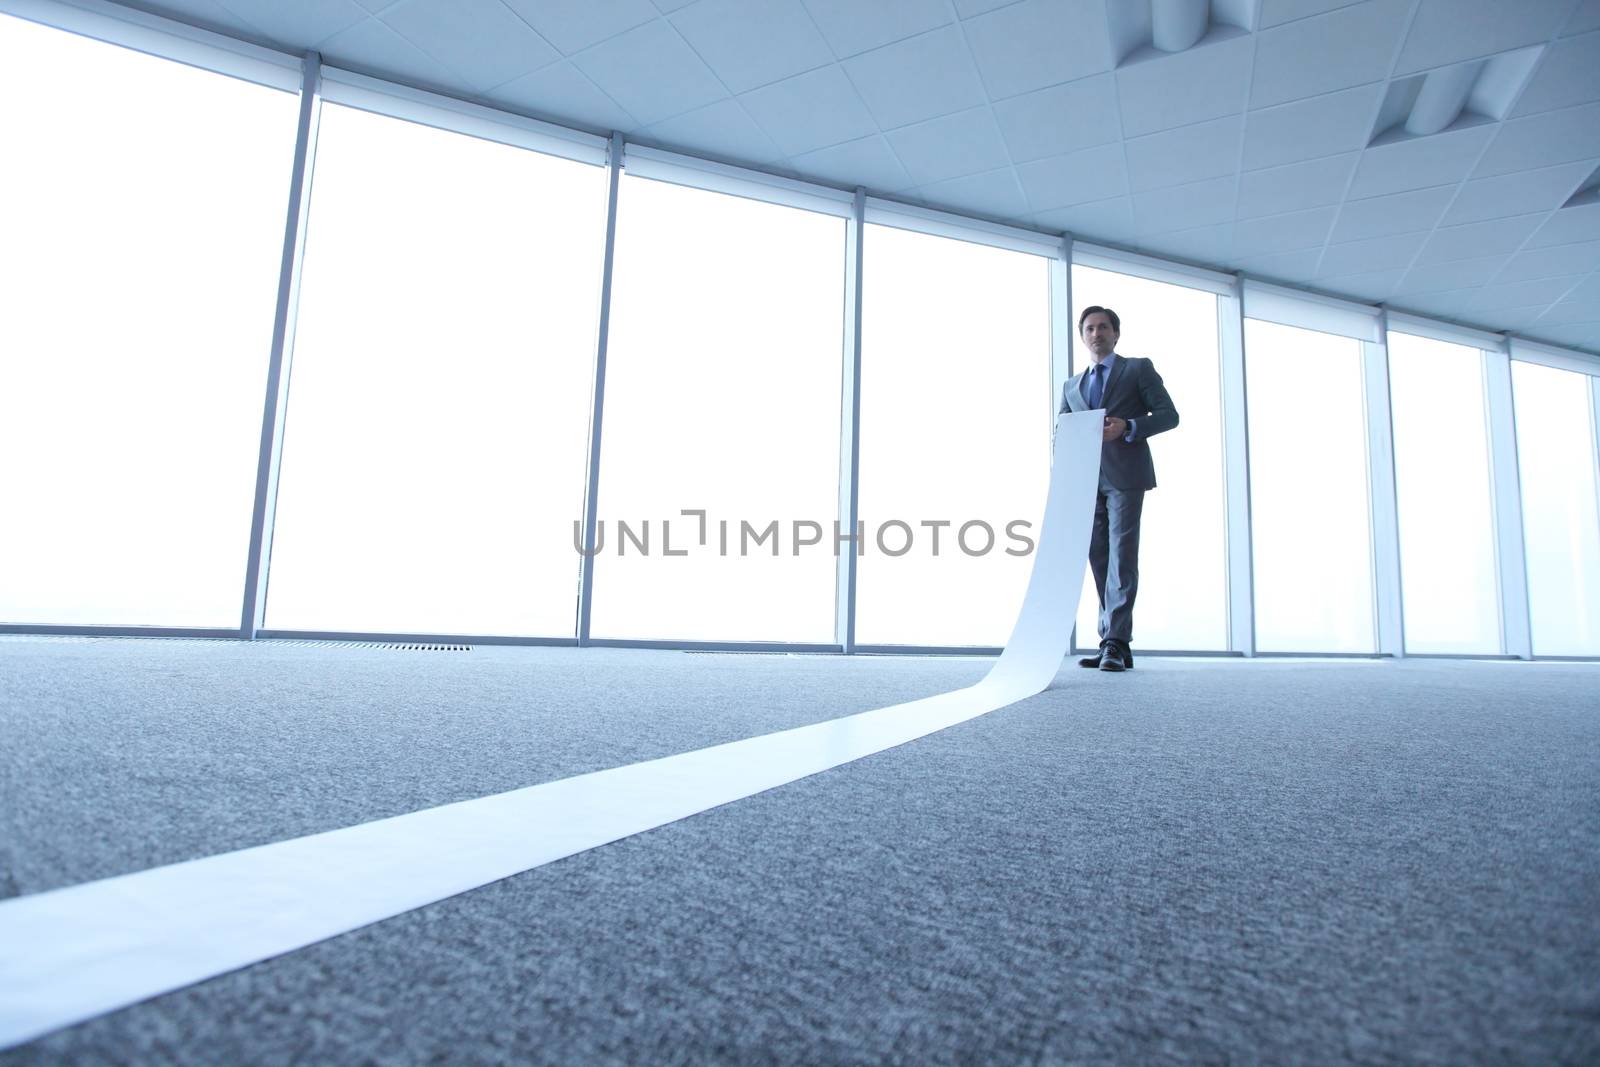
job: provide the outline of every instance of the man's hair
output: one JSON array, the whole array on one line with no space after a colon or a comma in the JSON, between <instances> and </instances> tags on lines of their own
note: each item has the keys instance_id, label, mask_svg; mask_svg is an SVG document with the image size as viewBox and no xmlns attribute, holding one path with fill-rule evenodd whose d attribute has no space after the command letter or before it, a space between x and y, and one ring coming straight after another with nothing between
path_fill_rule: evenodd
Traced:
<instances>
[{"instance_id":1,"label":"man's hair","mask_svg":"<svg viewBox=\"0 0 1600 1067\"><path fill-rule=\"evenodd\" d=\"M1091 306L1084 309L1078 321L1078 328L1081 335L1083 324L1091 314L1102 313L1108 317L1114 330L1120 334L1120 319L1116 312L1109 308L1100 306Z\"/></svg>"}]
</instances>

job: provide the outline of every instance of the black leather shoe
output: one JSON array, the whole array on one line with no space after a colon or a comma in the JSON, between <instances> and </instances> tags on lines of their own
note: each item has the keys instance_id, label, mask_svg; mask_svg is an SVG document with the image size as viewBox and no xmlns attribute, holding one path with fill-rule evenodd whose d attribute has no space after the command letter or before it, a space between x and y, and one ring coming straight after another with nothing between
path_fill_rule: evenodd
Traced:
<instances>
[{"instance_id":1,"label":"black leather shoe","mask_svg":"<svg viewBox=\"0 0 1600 1067\"><path fill-rule=\"evenodd\" d=\"M1101 662L1101 654L1098 652L1093 655L1084 657L1078 660L1078 665L1083 668L1088 668L1093 669L1099 667Z\"/></svg>"},{"instance_id":2,"label":"black leather shoe","mask_svg":"<svg viewBox=\"0 0 1600 1067\"><path fill-rule=\"evenodd\" d=\"M1099 670L1110 672L1121 672L1127 669L1128 664L1124 657L1124 651L1115 644L1108 644L1102 651L1099 664Z\"/></svg>"}]
</instances>

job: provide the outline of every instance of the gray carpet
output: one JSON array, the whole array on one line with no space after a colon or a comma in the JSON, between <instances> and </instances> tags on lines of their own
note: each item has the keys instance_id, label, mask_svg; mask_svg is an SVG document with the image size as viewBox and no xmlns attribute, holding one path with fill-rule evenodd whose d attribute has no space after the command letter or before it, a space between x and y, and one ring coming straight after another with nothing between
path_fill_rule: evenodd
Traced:
<instances>
[{"instance_id":1,"label":"gray carpet","mask_svg":"<svg viewBox=\"0 0 1600 1067\"><path fill-rule=\"evenodd\" d=\"M1046 694L915 743L532 872L62 1032L0 1058L7 1063L1250 1063L1587 1064L1600 1057L1600 665L1143 660L1122 677L1065 669ZM21 893L443 802L927 695L976 679L985 662L536 649L435 653L150 641L0 642L0 865Z\"/></svg>"}]
</instances>

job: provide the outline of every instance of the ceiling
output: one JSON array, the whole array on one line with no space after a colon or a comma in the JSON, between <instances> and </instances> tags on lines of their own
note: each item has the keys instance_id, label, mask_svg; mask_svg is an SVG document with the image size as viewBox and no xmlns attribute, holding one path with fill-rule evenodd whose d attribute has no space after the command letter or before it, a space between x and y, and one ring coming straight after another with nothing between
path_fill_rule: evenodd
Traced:
<instances>
[{"instance_id":1,"label":"ceiling","mask_svg":"<svg viewBox=\"0 0 1600 1067\"><path fill-rule=\"evenodd\" d=\"M576 127L897 199L1174 258L1600 353L1600 0L1179 0L1198 12L1198 43L1173 52L1174 22L1152 21L1151 0L164 0L126 5L297 52L316 49L330 63Z\"/></svg>"}]
</instances>

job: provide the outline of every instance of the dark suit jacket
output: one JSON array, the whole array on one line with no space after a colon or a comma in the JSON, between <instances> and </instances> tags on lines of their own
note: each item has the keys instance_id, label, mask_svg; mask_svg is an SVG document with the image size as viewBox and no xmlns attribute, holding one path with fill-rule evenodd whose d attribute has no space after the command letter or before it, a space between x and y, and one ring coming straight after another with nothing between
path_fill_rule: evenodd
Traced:
<instances>
[{"instance_id":1,"label":"dark suit jacket","mask_svg":"<svg viewBox=\"0 0 1600 1067\"><path fill-rule=\"evenodd\" d=\"M1154 467L1147 438L1178 426L1179 415L1151 360L1118 353L1103 392L1101 405L1108 415L1137 421L1135 439L1130 443L1119 437L1102 445L1100 489L1147 490L1156 487ZM1061 412L1090 410L1083 388L1089 367L1069 381L1064 388Z\"/></svg>"}]
</instances>

